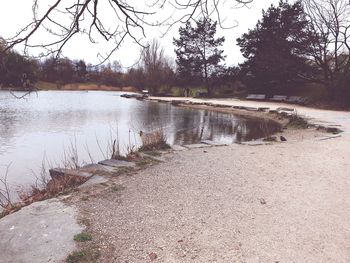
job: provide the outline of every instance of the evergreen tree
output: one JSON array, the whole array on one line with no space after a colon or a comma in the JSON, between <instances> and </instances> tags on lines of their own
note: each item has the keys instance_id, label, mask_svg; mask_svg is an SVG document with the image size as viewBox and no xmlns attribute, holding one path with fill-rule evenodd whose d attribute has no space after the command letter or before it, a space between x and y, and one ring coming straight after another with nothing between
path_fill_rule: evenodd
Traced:
<instances>
[{"instance_id":1,"label":"evergreen tree","mask_svg":"<svg viewBox=\"0 0 350 263\"><path fill-rule=\"evenodd\" d=\"M265 92L269 94L286 93L293 87L311 76L312 72L311 64L309 60L310 48L314 38L308 29L308 25L301 1L290 4L286 1L280 0L278 7L272 5L265 13L263 10L263 16L262 20L258 22L255 28L242 36L237 41L246 60L242 67L249 77L253 80L251 84L256 91Z\"/></svg>"},{"instance_id":2,"label":"evergreen tree","mask_svg":"<svg viewBox=\"0 0 350 263\"><path fill-rule=\"evenodd\" d=\"M203 18L195 22L195 27L189 22L186 23L185 27L180 27L179 32L180 35L179 39L174 39L174 43L177 48L175 51L177 58L176 62L178 67L178 75L179 77L185 85L198 84L204 84L208 91L208 93L211 93L211 89L209 81L210 77L216 73L220 67L220 61L224 60L223 51L218 48L224 43L224 37L219 38L215 38L217 23L207 18Z\"/></svg>"}]
</instances>

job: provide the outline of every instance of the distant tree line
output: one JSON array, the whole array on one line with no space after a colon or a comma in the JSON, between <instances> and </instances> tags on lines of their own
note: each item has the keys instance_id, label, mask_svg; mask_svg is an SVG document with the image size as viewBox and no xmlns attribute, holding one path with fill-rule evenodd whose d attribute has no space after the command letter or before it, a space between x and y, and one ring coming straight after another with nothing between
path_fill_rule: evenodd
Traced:
<instances>
[{"instance_id":1,"label":"distant tree line","mask_svg":"<svg viewBox=\"0 0 350 263\"><path fill-rule=\"evenodd\" d=\"M164 56L164 52L157 41L153 41L148 48L141 51L141 62L137 66L124 71L121 65L116 61L99 65L88 64L83 60L71 60L67 58L60 58L50 57L42 60L38 60L25 57L13 50L8 50L1 52L6 46L6 42L0 41L0 85L5 87L26 88L33 88L38 80L54 83L61 85L72 83L93 83L117 87L130 86L134 86L140 88L150 88L154 93L162 86L172 86L174 83L174 68L169 59Z\"/></svg>"},{"instance_id":2,"label":"distant tree line","mask_svg":"<svg viewBox=\"0 0 350 263\"><path fill-rule=\"evenodd\" d=\"M247 93L261 93L269 95L295 95L306 87L312 85L316 93L320 90L325 90L327 99L344 104L350 104L350 19L350 5L347 0L300 0L290 3L285 0L281 0L277 6L271 5L262 15L255 27L236 40L245 59L244 63L229 67L224 64L225 58L222 46L226 38L216 36L217 23L208 17L203 17L193 22L189 21L179 29L179 37L173 39L176 57L175 62L166 56L163 49L157 40L151 41L140 53L140 62L134 67L124 71L118 62L109 63L98 66L87 64L82 60L76 60L48 58L40 61L23 57L11 49L0 53L0 83L4 86L26 86L39 80L63 84L78 82L98 83L113 86L132 86L142 89L148 89L154 94L172 94L174 87L188 95L190 89L202 90L201 95L218 96L243 95ZM0 51L6 49L6 42L0 41Z\"/></svg>"}]
</instances>

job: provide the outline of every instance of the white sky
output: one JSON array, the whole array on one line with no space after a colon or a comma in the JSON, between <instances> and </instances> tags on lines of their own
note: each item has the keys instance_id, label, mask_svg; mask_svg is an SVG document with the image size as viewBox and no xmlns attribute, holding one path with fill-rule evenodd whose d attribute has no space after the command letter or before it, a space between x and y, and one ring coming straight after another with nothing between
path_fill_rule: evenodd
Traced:
<instances>
[{"instance_id":1,"label":"white sky","mask_svg":"<svg viewBox=\"0 0 350 263\"><path fill-rule=\"evenodd\" d=\"M234 20L238 20L238 26L230 29L224 29L218 28L217 36L224 36L226 40L223 48L225 52L227 65L235 65L243 60L238 47L236 45L236 39L248 30L248 28L253 28L262 15L262 9L266 9L272 4L278 5L279 0L254 0L249 8L245 7L237 9L230 9L227 5L222 7L220 11L227 27L234 25ZM31 21L32 15L32 1L28 0L1 0L0 11L0 36L5 38L13 36L19 29ZM104 53L108 51L111 45L102 41L96 45L91 45L86 37L78 36L67 44L63 51L64 55L72 59L83 59L87 62L98 63L97 53ZM165 49L165 53L170 57L175 58L174 47L172 43L173 37L178 37L178 29L181 24L178 24L162 38L160 38L164 29L158 28L146 28L146 37L145 41L157 38ZM116 60L121 62L124 67L132 66L139 57L139 53L140 47L129 38L123 44L121 48L111 57L111 61ZM172 10L166 9L153 16L153 19L160 19L173 15ZM109 8L105 6L98 13L109 22L108 19L112 19ZM40 31L36 36L35 40L40 41L44 41L51 37ZM51 0L39 0L39 3L51 3L56 2ZM231 4L234 0L223 0L224 4L228 2ZM73 4L71 0L67 3Z\"/></svg>"}]
</instances>

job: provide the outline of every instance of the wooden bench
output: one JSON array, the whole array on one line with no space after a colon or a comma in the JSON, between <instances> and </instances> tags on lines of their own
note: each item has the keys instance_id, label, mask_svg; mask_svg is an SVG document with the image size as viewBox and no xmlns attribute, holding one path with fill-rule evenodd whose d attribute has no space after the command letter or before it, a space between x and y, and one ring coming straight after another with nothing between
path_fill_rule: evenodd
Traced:
<instances>
[{"instance_id":1,"label":"wooden bench","mask_svg":"<svg viewBox=\"0 0 350 263\"><path fill-rule=\"evenodd\" d=\"M266 95L262 94L250 94L245 98L248 100L264 100L266 99Z\"/></svg>"},{"instance_id":2,"label":"wooden bench","mask_svg":"<svg viewBox=\"0 0 350 263\"><path fill-rule=\"evenodd\" d=\"M298 104L303 104L301 105L307 104L309 100L307 99L309 98L297 96L290 96L286 101L286 102Z\"/></svg>"},{"instance_id":3,"label":"wooden bench","mask_svg":"<svg viewBox=\"0 0 350 263\"><path fill-rule=\"evenodd\" d=\"M287 100L287 96L281 95L275 95L269 100L275 101L282 102Z\"/></svg>"}]
</instances>

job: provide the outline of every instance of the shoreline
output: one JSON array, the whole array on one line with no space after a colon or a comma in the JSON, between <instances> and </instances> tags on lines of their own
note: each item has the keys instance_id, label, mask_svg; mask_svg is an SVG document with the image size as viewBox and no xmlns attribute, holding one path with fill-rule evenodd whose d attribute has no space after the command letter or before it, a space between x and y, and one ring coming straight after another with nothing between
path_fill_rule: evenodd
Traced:
<instances>
[{"instance_id":1,"label":"shoreline","mask_svg":"<svg viewBox=\"0 0 350 263\"><path fill-rule=\"evenodd\" d=\"M314 129L302 130L287 129L284 133L289 141L282 143L276 142L255 146L237 144L220 147L210 147L191 149L162 154L162 161L154 165L147 165L140 170L128 169L118 176L103 174L108 181L81 188L68 197L60 197L70 207L77 207L79 213L78 217L83 226L93 236L93 241L77 245L78 251L99 250L98 262L109 262L113 259L135 262L163 261L180 262L200 262L214 260L225 263L229 259L237 262L260 258L259 262L306 260L322 260L325 256L331 261L347 261L350 257L350 252L343 244L350 240L348 214L340 211L350 211L350 197L346 189L350 182L346 173L349 164L344 158L350 154L349 148L350 112L332 119L335 115L323 110L325 119L320 118L318 114L320 110L309 109L309 114L304 114L312 124L333 127L339 124L344 132L338 137L323 138L324 133ZM235 113L236 109L202 105L185 105L183 106ZM270 114L247 110L243 112L256 117L257 113L268 118ZM225 101L225 105L232 107L245 102ZM330 229L329 220L336 220L338 224ZM276 104L270 110L275 110L284 105ZM255 162L249 164L246 160L253 158ZM246 107L254 107L250 101ZM303 237L299 247L298 238ZM233 245L227 248L226 241ZM338 203L333 203L340 199L344 201ZM317 255L312 251L316 247ZM200 231L207 231L204 236ZM322 198L325 193L328 199ZM230 205L234 201L234 209ZM304 218L306 211L308 216Z\"/></svg>"},{"instance_id":2,"label":"shoreline","mask_svg":"<svg viewBox=\"0 0 350 263\"><path fill-rule=\"evenodd\" d=\"M176 104L176 106L187 108L195 109L204 110L223 113L227 113L231 114L248 118L255 118L266 119L277 122L278 123L283 126L287 124L288 120L288 119L282 117L275 114L268 114L268 112L261 111L255 110L254 111L250 110L239 109L230 107L230 108L226 107L214 106L204 105L200 103L196 104L196 103L191 104L189 103L178 103L180 104ZM157 103L172 103L167 101L162 101L149 99L148 101L149 101Z\"/></svg>"},{"instance_id":3,"label":"shoreline","mask_svg":"<svg viewBox=\"0 0 350 263\"><path fill-rule=\"evenodd\" d=\"M149 100L167 103L172 103L172 101L187 102L185 103L178 103L186 106L203 105L210 105L213 110L217 110L218 107L227 108L232 111L234 111L238 114L246 114L256 113L258 114L263 113L258 117L268 116L270 115L265 113L272 113L271 115L278 113L280 108L283 117L285 110L283 109L293 109L296 114L304 118L312 125L316 127L320 126L320 128L335 127L343 127L346 132L350 131L350 120L344 120L343 116L350 117L350 111L325 110L323 109L309 107L292 104L263 101L253 101L234 99L202 99L182 97L172 98L174 97L149 97ZM267 109L264 111L259 111L259 108Z\"/></svg>"}]
</instances>

